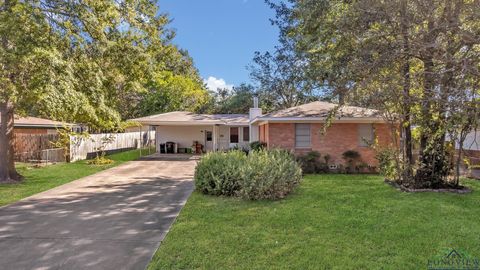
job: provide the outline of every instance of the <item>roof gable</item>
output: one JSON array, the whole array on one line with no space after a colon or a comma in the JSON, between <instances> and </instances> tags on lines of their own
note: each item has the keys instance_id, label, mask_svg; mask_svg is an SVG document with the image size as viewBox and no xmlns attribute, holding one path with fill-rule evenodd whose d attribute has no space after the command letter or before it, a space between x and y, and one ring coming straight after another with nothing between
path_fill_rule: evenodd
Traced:
<instances>
[{"instance_id":1,"label":"roof gable","mask_svg":"<svg viewBox=\"0 0 480 270\"><path fill-rule=\"evenodd\" d=\"M340 105L332 103L320 101L313 102L293 107L263 115L258 119L271 118L324 118L328 116L332 110L336 109ZM377 110L369 109L360 107L352 106L342 106L338 108L336 115L337 118L381 118L381 113Z\"/></svg>"}]
</instances>

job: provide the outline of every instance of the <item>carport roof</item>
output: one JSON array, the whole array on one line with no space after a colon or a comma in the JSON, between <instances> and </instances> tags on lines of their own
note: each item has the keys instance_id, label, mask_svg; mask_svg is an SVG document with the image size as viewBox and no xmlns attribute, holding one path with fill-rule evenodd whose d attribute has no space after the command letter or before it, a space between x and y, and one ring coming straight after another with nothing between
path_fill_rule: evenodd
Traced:
<instances>
[{"instance_id":1,"label":"carport roof","mask_svg":"<svg viewBox=\"0 0 480 270\"><path fill-rule=\"evenodd\" d=\"M249 119L247 114L196 114L191 112L181 111L176 111L160 114L134 119L131 120L146 125L216 125L214 124L223 125L249 125Z\"/></svg>"}]
</instances>

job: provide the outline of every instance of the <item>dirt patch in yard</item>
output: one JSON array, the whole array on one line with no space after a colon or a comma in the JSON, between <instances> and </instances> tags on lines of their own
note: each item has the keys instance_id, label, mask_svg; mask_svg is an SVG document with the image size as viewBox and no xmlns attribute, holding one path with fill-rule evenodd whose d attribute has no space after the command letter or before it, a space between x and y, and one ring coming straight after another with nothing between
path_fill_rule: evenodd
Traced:
<instances>
[{"instance_id":1,"label":"dirt patch in yard","mask_svg":"<svg viewBox=\"0 0 480 270\"><path fill-rule=\"evenodd\" d=\"M410 192L414 193L421 192L428 192L447 193L467 194L472 192L473 191L469 188L464 186L458 186L458 188L450 188L430 189L422 189L408 188L401 185L393 181L391 181L387 179L383 180L391 186L399 190L406 192Z\"/></svg>"}]
</instances>

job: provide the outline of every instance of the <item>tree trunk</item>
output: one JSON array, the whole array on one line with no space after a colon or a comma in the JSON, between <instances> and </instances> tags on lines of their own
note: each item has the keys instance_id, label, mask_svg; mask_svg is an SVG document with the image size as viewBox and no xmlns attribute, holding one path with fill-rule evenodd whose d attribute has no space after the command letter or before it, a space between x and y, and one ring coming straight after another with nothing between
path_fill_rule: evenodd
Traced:
<instances>
[{"instance_id":1,"label":"tree trunk","mask_svg":"<svg viewBox=\"0 0 480 270\"><path fill-rule=\"evenodd\" d=\"M403 146L405 155L405 162L408 167L406 173L406 177L411 177L411 167L413 164L412 143L411 122L411 111L410 109L412 105L411 103L410 90L411 85L410 78L410 65L409 61L410 57L410 48L408 32L407 2L407 0L403 0L402 3L402 22L401 29L402 27L403 50L404 54L403 75L403 105L404 107L402 128L404 133L404 142Z\"/></svg>"},{"instance_id":2,"label":"tree trunk","mask_svg":"<svg viewBox=\"0 0 480 270\"><path fill-rule=\"evenodd\" d=\"M14 120L14 109L11 103L6 102L4 103L0 103L0 112L1 116L0 125L0 182L7 182L18 181L22 179L21 175L17 173L15 169L14 158L14 142L13 138Z\"/></svg>"}]
</instances>

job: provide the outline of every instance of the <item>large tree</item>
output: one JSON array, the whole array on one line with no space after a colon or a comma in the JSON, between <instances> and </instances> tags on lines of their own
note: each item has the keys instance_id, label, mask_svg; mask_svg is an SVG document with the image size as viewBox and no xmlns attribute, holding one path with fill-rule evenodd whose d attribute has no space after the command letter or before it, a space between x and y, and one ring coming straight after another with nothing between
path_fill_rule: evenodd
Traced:
<instances>
[{"instance_id":1,"label":"large tree","mask_svg":"<svg viewBox=\"0 0 480 270\"><path fill-rule=\"evenodd\" d=\"M279 39L279 43L272 52L255 52L252 64L248 67L250 71L250 75L254 82L258 93L262 93L264 98L276 109L282 109L302 104L319 98L322 89L320 88L321 82L317 80L310 80L308 74L308 60L303 52L295 50L296 40L286 34L280 19L273 21L281 28Z\"/></svg>"},{"instance_id":2,"label":"large tree","mask_svg":"<svg viewBox=\"0 0 480 270\"><path fill-rule=\"evenodd\" d=\"M85 123L91 126L93 130L116 130L121 120L135 115L136 107L144 96L151 90L152 82L158 82L159 75L168 70L175 75L183 75L202 89L202 83L187 53L169 43L175 34L165 27L169 20L165 15L159 13L156 1L146 0L120 1L112 1L2 0L0 4L0 111L1 115L0 138L0 181L15 181L22 177L15 171L14 162L13 135L14 113L28 113L59 120ZM185 91L182 87L177 91Z\"/></svg>"},{"instance_id":3,"label":"large tree","mask_svg":"<svg viewBox=\"0 0 480 270\"><path fill-rule=\"evenodd\" d=\"M287 3L272 4L282 18L290 37L296 42L294 50L306 53L308 60L309 79L322 80L342 102L364 105L382 110L392 123L399 123L402 133L402 145L401 154L396 160L397 172L392 176L404 186L423 188L427 187L436 188L458 184L458 169L453 181L449 181L453 162L448 137L460 140L478 122L480 78L480 24L479 1L443 0L384 1L376 0L347 1L337 0L292 0ZM418 144L418 158L413 157L413 147ZM412 136L414 128L418 136Z\"/></svg>"}]
</instances>

